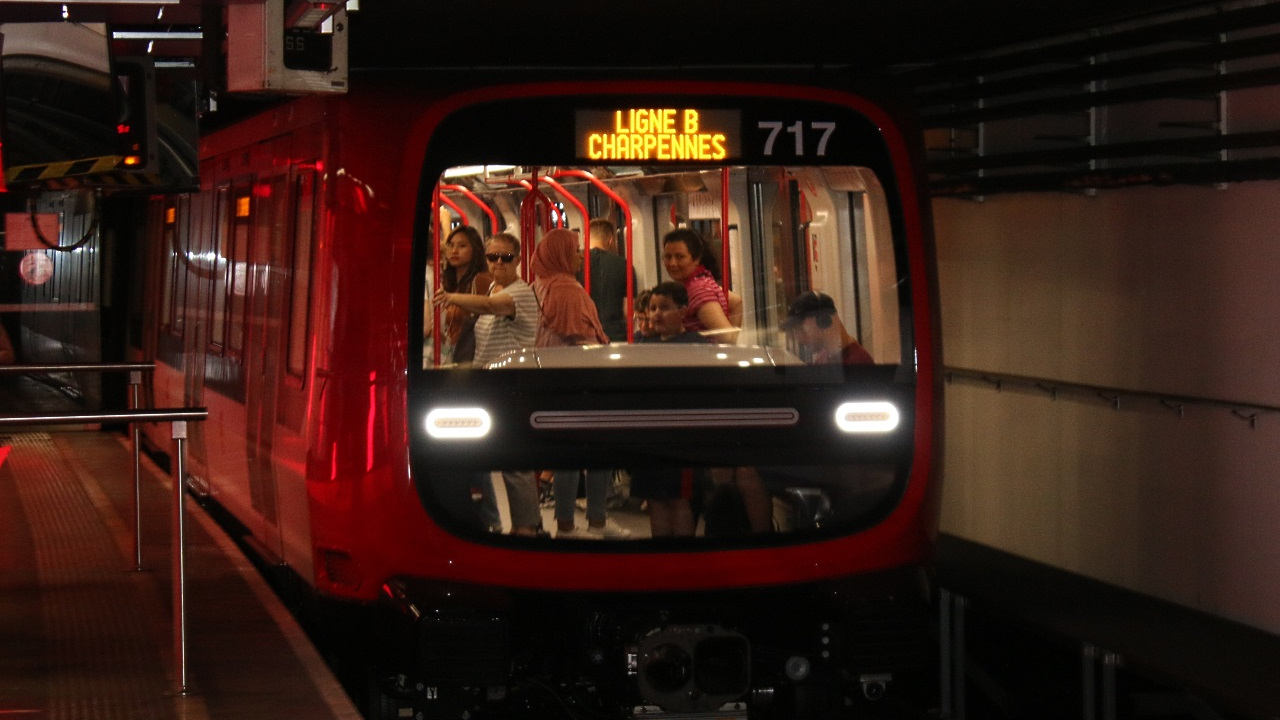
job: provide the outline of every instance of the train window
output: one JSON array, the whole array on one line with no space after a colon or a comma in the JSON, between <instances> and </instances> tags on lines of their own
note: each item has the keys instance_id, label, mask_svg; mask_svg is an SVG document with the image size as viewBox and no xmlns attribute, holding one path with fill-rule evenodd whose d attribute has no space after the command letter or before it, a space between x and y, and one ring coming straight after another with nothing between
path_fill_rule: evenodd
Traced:
<instances>
[{"instance_id":1,"label":"train window","mask_svg":"<svg viewBox=\"0 0 1280 720\"><path fill-rule=\"evenodd\" d=\"M466 174L466 167L446 171L440 196L442 218L435 235L442 238L458 226L493 227L517 239L535 236L533 247L524 239L515 260L515 275L527 283L536 280L531 262L540 238L553 228L566 228L577 236L579 263L631 267L631 280L621 270L606 278L598 266L586 280L580 267L576 278L589 292L610 343L634 344L647 338L635 319L648 313L635 303L644 291L675 279L690 288L689 270L667 254L664 239L688 237L678 243L687 257L692 243L699 257L686 260L713 280L709 287L723 311L709 319L698 312L706 297L696 295L683 325L708 344L770 349L770 363L801 363L825 351L786 329L791 304L806 293L819 293L823 304L848 333L839 339L855 341L876 364L901 361L898 267L885 193L875 174L866 168L744 167L654 172L641 168L614 168L608 173L568 167L553 168L544 178L546 191L529 190L530 176ZM536 348L532 341L455 362L449 342L437 343L429 329L443 322L475 322L475 313L447 312L453 301L434 304L424 296L424 368L445 370L462 365L516 367L504 353L520 349L539 367L554 365L553 350ZM441 274L472 275L491 271L493 263L472 255L468 266L448 267L453 261L445 251L433 251L426 261L427 288L438 287ZM614 230L612 247L583 258L585 228L607 214ZM709 350L700 365L715 365L722 360ZM615 228L618 217L631 227Z\"/></svg>"},{"instance_id":2,"label":"train window","mask_svg":"<svg viewBox=\"0 0 1280 720\"><path fill-rule=\"evenodd\" d=\"M287 370L290 375L301 378L305 370L307 343L309 335L309 306L308 302L311 277L311 253L314 235L316 172L300 168L294 182L295 210L292 262L292 277L290 295L290 315L287 360Z\"/></svg>"},{"instance_id":3,"label":"train window","mask_svg":"<svg viewBox=\"0 0 1280 720\"><path fill-rule=\"evenodd\" d=\"M189 231L190 207L188 196L179 196L173 205L166 209L166 234L170 239L175 260L174 267L173 292L174 311L171 329L175 334L184 335L187 310L187 289L189 273L187 272L191 249L189 244L191 240ZM171 216L173 223L167 223Z\"/></svg>"},{"instance_id":4,"label":"train window","mask_svg":"<svg viewBox=\"0 0 1280 720\"><path fill-rule=\"evenodd\" d=\"M229 299L229 316L227 346L234 354L239 355L244 348L244 337L246 302L248 290L249 256L250 237L252 232L251 217L252 200L247 188L237 187L234 191L234 203L232 209L232 242L230 262L230 277L228 285Z\"/></svg>"},{"instance_id":5,"label":"train window","mask_svg":"<svg viewBox=\"0 0 1280 720\"><path fill-rule=\"evenodd\" d=\"M857 527L889 508L906 480L900 453L910 425L911 341L901 229L881 170L856 166L743 165L716 167L455 167L442 174L428 218L445 208L464 225L495 228L483 262L467 262L438 246L451 228L436 221L426 255L419 390L432 461L427 506L455 520L476 513L472 496L482 496L481 527L518 536L537 524L568 537L740 537L773 530L783 539ZM431 295L449 266L452 273L490 272L508 297L499 301L475 296ZM592 306L568 304L523 286L571 270ZM458 361L431 330L454 322L474 325L475 354ZM549 320L576 307L589 317ZM591 527L601 513L610 518L602 530ZM574 534L559 522L576 515ZM714 443L699 443L708 432L720 433ZM589 253L593 227L602 239Z\"/></svg>"},{"instance_id":6,"label":"train window","mask_svg":"<svg viewBox=\"0 0 1280 720\"><path fill-rule=\"evenodd\" d=\"M219 352L226 345L227 272L229 252L228 221L228 208L229 186L223 185L215 189L211 222L213 227L214 247L214 263L212 299L211 345Z\"/></svg>"},{"instance_id":7,"label":"train window","mask_svg":"<svg viewBox=\"0 0 1280 720\"><path fill-rule=\"evenodd\" d=\"M172 328L173 320L173 278L176 271L176 258L174 253L172 239L175 211L172 205L158 201L155 205L161 227L160 237L162 244L160 255L163 259L163 266L160 273L161 279L160 323L163 328L168 329Z\"/></svg>"}]
</instances>

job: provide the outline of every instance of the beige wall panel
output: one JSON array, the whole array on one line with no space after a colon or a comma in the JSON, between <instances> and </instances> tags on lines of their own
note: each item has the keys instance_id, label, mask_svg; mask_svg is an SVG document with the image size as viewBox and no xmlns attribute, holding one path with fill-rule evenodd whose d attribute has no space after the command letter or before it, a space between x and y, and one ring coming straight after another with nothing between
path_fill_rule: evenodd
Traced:
<instances>
[{"instance_id":1,"label":"beige wall panel","mask_svg":"<svg viewBox=\"0 0 1280 720\"><path fill-rule=\"evenodd\" d=\"M1226 188L1147 188L1104 192L1096 197L1041 194L998 196L983 202L940 200L934 203L938 238L945 363L949 366L1135 390L1280 406L1280 183L1244 183ZM1006 387L958 379L948 386L943 530L1095 578L1280 633L1280 414L1260 416L1253 425L1225 408L1189 406L1180 413L1153 400L1122 399L1119 410L1103 398Z\"/></svg>"}]
</instances>

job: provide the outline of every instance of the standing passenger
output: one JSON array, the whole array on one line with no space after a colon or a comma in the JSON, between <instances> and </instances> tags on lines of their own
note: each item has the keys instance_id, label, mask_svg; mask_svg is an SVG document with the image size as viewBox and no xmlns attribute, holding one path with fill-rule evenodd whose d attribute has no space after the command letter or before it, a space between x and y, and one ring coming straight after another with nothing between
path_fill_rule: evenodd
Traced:
<instances>
[{"instance_id":1,"label":"standing passenger","mask_svg":"<svg viewBox=\"0 0 1280 720\"><path fill-rule=\"evenodd\" d=\"M616 230L612 222L603 218L595 218L589 222L590 258L590 275L589 294L597 309L600 321L605 334L612 343L626 342L627 338L626 325L627 273L631 274L633 289L635 285L635 271L617 251Z\"/></svg>"},{"instance_id":2,"label":"standing passenger","mask_svg":"<svg viewBox=\"0 0 1280 720\"><path fill-rule=\"evenodd\" d=\"M441 286L447 293L487 294L493 279L487 270L484 255L485 249L478 232L469 226L458 226L447 236L443 248L446 264L441 273ZM443 324L445 329L442 339L448 342L441 355L456 364L471 363L475 354L474 325L478 316L458 306L451 306L447 308Z\"/></svg>"},{"instance_id":3,"label":"standing passenger","mask_svg":"<svg viewBox=\"0 0 1280 720\"><path fill-rule=\"evenodd\" d=\"M518 276L519 240L510 234L501 233L489 239L484 257L493 279L483 294L450 293L442 289L433 296L436 304L477 314L475 366L484 367L505 353L531 347L535 344L538 325L538 302L532 288ZM533 471L502 470L502 474L510 508L513 535L535 535L542 532L542 520L538 502L537 482ZM491 483L483 478L479 483L484 495L486 520L491 528L499 525L497 510Z\"/></svg>"},{"instance_id":4,"label":"standing passenger","mask_svg":"<svg viewBox=\"0 0 1280 720\"><path fill-rule=\"evenodd\" d=\"M538 244L531 262L531 268L535 276L534 290L539 300L542 313L537 342L537 347L550 347L608 343L591 298L573 276L582 265L577 236L569 230L557 229L547 233ZM606 469L589 469L587 473L587 520L586 537L601 537L614 540L629 537L631 533L606 517L606 500L613 473ZM554 470L553 487L558 536L568 537L578 534L575 525L575 507L580 470Z\"/></svg>"}]
</instances>

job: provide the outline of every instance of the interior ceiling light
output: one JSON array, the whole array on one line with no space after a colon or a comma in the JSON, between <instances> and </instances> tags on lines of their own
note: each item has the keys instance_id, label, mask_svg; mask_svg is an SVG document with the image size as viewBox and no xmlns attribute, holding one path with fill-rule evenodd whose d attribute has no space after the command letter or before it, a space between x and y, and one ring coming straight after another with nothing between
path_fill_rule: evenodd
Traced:
<instances>
[{"instance_id":1,"label":"interior ceiling light","mask_svg":"<svg viewBox=\"0 0 1280 720\"><path fill-rule=\"evenodd\" d=\"M199 30L188 30L180 31L159 29L157 30L134 30L112 31L112 38L116 40L203 40L203 32Z\"/></svg>"}]
</instances>

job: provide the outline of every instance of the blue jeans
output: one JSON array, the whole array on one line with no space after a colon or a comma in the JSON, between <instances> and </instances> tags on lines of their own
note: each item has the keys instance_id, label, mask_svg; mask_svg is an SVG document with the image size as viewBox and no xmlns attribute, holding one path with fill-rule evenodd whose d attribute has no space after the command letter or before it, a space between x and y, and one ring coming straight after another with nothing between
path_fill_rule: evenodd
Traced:
<instances>
[{"instance_id":1,"label":"blue jeans","mask_svg":"<svg viewBox=\"0 0 1280 720\"><path fill-rule=\"evenodd\" d=\"M555 470L553 473L554 515L557 522L571 523L574 519L575 506L581 470ZM606 515L606 497L612 482L613 470L587 470L586 490L587 502L586 516L589 524L600 525L604 523Z\"/></svg>"},{"instance_id":2,"label":"blue jeans","mask_svg":"<svg viewBox=\"0 0 1280 720\"><path fill-rule=\"evenodd\" d=\"M533 471L509 471L505 470L501 473L507 497L513 529L541 529L542 519L539 503L536 475ZM482 493L482 520L491 528L501 528L501 520L491 473L485 472L476 478Z\"/></svg>"}]
</instances>

